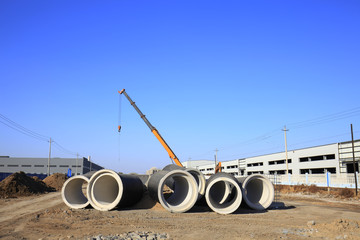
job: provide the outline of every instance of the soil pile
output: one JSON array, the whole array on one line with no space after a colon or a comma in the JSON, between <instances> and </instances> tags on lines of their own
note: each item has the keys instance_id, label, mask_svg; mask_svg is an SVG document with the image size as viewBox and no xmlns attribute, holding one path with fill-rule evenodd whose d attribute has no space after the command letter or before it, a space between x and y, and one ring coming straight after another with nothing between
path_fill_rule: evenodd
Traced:
<instances>
[{"instance_id":1,"label":"soil pile","mask_svg":"<svg viewBox=\"0 0 360 240\"><path fill-rule=\"evenodd\" d=\"M47 192L54 191L54 189L47 186L44 182L39 179L35 179L26 175L24 172L17 172L9 176L2 181L0 183L0 198L7 198L23 196L27 196L35 194L43 193Z\"/></svg>"},{"instance_id":2,"label":"soil pile","mask_svg":"<svg viewBox=\"0 0 360 240\"><path fill-rule=\"evenodd\" d=\"M57 173L55 173L45 178L43 181L46 185L50 187L55 189L56 191L60 191L63 185L67 178L65 174Z\"/></svg>"},{"instance_id":3,"label":"soil pile","mask_svg":"<svg viewBox=\"0 0 360 240\"><path fill-rule=\"evenodd\" d=\"M341 188L334 188L318 187L315 185L307 185L301 184L303 185L279 185L275 186L275 189L281 193L289 194L294 193L299 193L307 195L311 195L313 194L324 197L333 197L343 199L352 199L356 200L360 199L360 196L356 196L355 193L355 189Z\"/></svg>"}]
</instances>

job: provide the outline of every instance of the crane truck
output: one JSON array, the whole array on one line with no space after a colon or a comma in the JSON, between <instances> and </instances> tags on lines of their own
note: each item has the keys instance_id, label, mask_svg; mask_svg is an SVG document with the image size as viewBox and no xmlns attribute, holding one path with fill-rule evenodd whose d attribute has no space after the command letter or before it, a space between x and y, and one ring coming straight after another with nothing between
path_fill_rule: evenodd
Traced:
<instances>
[{"instance_id":1,"label":"crane truck","mask_svg":"<svg viewBox=\"0 0 360 240\"><path fill-rule=\"evenodd\" d=\"M175 164L181 167L183 167L182 163L179 160L168 144L166 142L155 127L150 123L146 117L140 110L135 103L129 96L126 92L125 89L121 89L123 90L117 92L121 95L122 94L123 94L134 108L143 120L148 127L149 127L151 131L162 145L165 149L169 155L169 156ZM221 172L221 162L219 162L215 167L215 173L220 172ZM118 130L120 133L121 127L121 125L118 125Z\"/></svg>"},{"instance_id":2,"label":"crane truck","mask_svg":"<svg viewBox=\"0 0 360 240\"><path fill-rule=\"evenodd\" d=\"M132 100L126 92L124 88L120 91L117 92L121 95L122 94L127 98L130 103L134 108L143 120L148 127L149 127L151 131L162 145L165 149L169 155L169 156L175 164L181 167L183 167L182 163L179 160L175 154L163 138L155 127L150 123L146 117L140 110L137 106ZM121 127L119 124L118 129L119 132L121 128Z\"/></svg>"}]
</instances>

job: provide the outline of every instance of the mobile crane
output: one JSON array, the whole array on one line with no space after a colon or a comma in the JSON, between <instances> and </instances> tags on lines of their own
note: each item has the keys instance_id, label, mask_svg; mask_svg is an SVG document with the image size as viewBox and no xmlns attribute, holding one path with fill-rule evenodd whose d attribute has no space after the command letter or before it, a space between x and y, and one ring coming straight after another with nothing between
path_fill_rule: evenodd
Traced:
<instances>
[{"instance_id":1,"label":"mobile crane","mask_svg":"<svg viewBox=\"0 0 360 240\"><path fill-rule=\"evenodd\" d=\"M165 149L169 155L169 156L175 163L177 165L181 167L183 167L183 166L175 154L163 138L155 127L153 126L152 125L145 116L140 110L125 91L125 89L123 89L120 91L117 92L121 95L122 94L127 98L130 103L135 109L146 124L150 129L151 131L159 141ZM121 128L120 124L119 126L118 124L118 130L120 133Z\"/></svg>"}]
</instances>

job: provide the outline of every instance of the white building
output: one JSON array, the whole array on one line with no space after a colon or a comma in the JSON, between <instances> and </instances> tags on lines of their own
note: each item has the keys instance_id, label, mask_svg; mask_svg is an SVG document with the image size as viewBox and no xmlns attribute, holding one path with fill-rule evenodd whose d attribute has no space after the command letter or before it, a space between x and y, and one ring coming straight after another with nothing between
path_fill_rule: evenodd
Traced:
<instances>
[{"instance_id":1,"label":"white building","mask_svg":"<svg viewBox=\"0 0 360 240\"><path fill-rule=\"evenodd\" d=\"M226 161L221 162L223 172L231 173L236 176L249 175L257 173L269 175L285 175L287 171L294 177L305 175L309 175L324 174L328 172L332 174L338 175L350 173L354 173L352 149L352 142L342 142L340 143L336 143L300 149L288 151L288 164L286 164L286 153L284 152L270 154ZM183 165L187 167L197 168L205 175L209 175L214 174L215 161L211 160L200 160L198 161L189 161L183 162ZM358 173L359 171L360 147L360 140L356 140L354 143L355 155L355 168Z\"/></svg>"},{"instance_id":2,"label":"white building","mask_svg":"<svg viewBox=\"0 0 360 240\"><path fill-rule=\"evenodd\" d=\"M77 175L84 174L90 171L93 171L102 169L104 168L90 161L86 158L51 158L49 168L48 167L49 158L24 158L4 156L0 156L0 181L15 172L23 171L30 176L37 176L42 179L47 176L48 171L50 171L50 174L57 173L64 173L66 174L71 170L72 175Z\"/></svg>"}]
</instances>

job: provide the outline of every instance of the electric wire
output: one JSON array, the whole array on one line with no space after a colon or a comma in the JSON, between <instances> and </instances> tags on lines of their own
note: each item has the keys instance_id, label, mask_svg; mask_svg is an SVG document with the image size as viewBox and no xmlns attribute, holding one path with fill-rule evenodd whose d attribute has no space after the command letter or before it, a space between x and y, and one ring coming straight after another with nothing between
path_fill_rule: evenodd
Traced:
<instances>
[{"instance_id":1,"label":"electric wire","mask_svg":"<svg viewBox=\"0 0 360 240\"><path fill-rule=\"evenodd\" d=\"M17 123L1 114L0 115L0 122L9 127L21 133L30 137L35 138L42 141L49 141L50 137L48 137L30 130Z\"/></svg>"},{"instance_id":2,"label":"electric wire","mask_svg":"<svg viewBox=\"0 0 360 240\"><path fill-rule=\"evenodd\" d=\"M2 114L0 114L0 122L10 128L29 137L31 137L40 141L49 142L51 138L28 129L12 120ZM57 142L52 139L51 142L55 144L53 146L57 148L60 151L69 155L73 155L76 156L79 154L65 148L62 146Z\"/></svg>"},{"instance_id":3,"label":"electric wire","mask_svg":"<svg viewBox=\"0 0 360 240\"><path fill-rule=\"evenodd\" d=\"M343 119L360 115L360 107L355 108L347 110L319 117L312 119L307 120L299 122L287 124L289 127L294 128L298 128L309 127L311 126L329 122L335 121Z\"/></svg>"},{"instance_id":4,"label":"electric wire","mask_svg":"<svg viewBox=\"0 0 360 240\"><path fill-rule=\"evenodd\" d=\"M54 146L55 148L56 146L56 148L64 153L66 153L70 155L76 156L79 155L79 156L81 155L77 153L69 150L60 145L58 142L54 141L53 140Z\"/></svg>"},{"instance_id":5,"label":"electric wire","mask_svg":"<svg viewBox=\"0 0 360 240\"><path fill-rule=\"evenodd\" d=\"M360 107L356 107L351 109L315 118L298 122L287 124L288 127L292 129L296 129L308 127L321 124L335 121L352 117L360 115ZM220 147L219 150L220 151L228 150L240 146L249 145L261 142L269 139L277 135L281 134L281 130L280 132L279 129L275 129L267 133L260 135L259 136L236 144L228 147ZM292 144L291 143L290 147L303 144L305 143L314 142L315 140L305 142ZM214 151L209 151L203 154L195 155L195 157L199 156L203 156L208 154ZM338 135L325 138L327 139L346 135L344 134L340 134ZM322 139L317 139L316 141L326 139L324 138ZM274 147L269 150L275 149Z\"/></svg>"}]
</instances>

